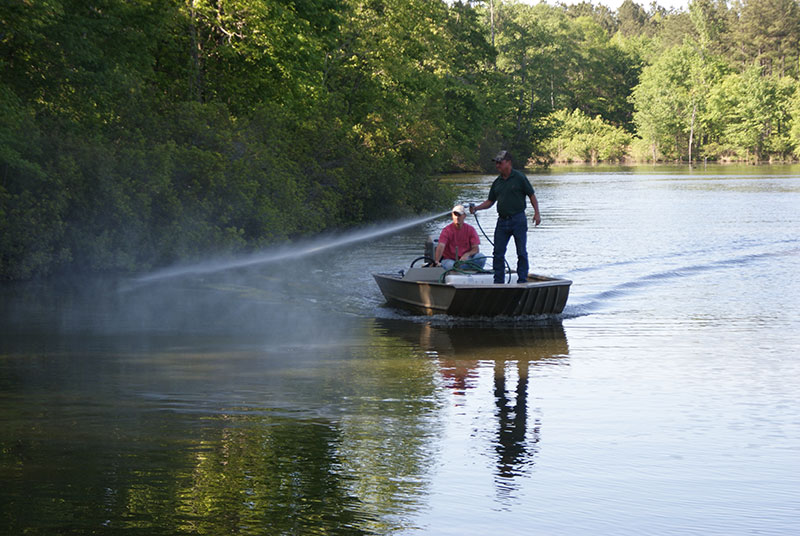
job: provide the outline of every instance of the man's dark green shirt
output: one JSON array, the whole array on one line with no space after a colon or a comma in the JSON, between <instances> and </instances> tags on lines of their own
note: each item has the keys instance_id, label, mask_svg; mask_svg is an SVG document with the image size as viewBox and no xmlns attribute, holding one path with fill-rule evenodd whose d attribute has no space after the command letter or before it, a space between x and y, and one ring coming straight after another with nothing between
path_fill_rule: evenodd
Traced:
<instances>
[{"instance_id":1,"label":"man's dark green shirt","mask_svg":"<svg viewBox=\"0 0 800 536\"><path fill-rule=\"evenodd\" d=\"M488 199L493 202L497 201L497 211L500 217L509 217L526 209L526 198L534 194L534 189L524 174L517 170L513 169L506 180L502 176L498 176L493 183L489 191Z\"/></svg>"}]
</instances>

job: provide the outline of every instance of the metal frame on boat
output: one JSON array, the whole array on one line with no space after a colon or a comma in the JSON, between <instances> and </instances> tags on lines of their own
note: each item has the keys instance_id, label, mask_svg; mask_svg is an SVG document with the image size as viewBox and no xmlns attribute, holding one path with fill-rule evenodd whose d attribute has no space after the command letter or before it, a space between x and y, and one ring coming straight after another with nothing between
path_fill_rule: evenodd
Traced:
<instances>
[{"instance_id":1,"label":"metal frame on boat","mask_svg":"<svg viewBox=\"0 0 800 536\"><path fill-rule=\"evenodd\" d=\"M413 266L406 271L397 273L378 273L372 275L388 303L425 314L446 314L456 316L509 316L559 314L563 311L568 298L571 280L529 274L527 283L493 284L493 274L484 272L466 273L445 273L444 268L431 266L417 267Z\"/></svg>"}]
</instances>

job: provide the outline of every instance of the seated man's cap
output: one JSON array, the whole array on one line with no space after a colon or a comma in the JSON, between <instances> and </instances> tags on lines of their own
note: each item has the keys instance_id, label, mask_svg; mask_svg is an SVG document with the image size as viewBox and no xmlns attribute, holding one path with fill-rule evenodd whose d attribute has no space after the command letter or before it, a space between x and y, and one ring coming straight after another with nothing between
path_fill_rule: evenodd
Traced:
<instances>
[{"instance_id":1,"label":"seated man's cap","mask_svg":"<svg viewBox=\"0 0 800 536\"><path fill-rule=\"evenodd\" d=\"M463 205L460 205L460 204L453 207L452 212L456 212L465 216L466 212L463 206Z\"/></svg>"}]
</instances>

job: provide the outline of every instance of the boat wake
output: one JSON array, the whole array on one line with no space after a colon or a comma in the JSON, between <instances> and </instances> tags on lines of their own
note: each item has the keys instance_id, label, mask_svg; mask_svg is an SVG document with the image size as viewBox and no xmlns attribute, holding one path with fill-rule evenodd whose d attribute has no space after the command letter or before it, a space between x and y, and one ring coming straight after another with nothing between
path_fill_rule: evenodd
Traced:
<instances>
[{"instance_id":1,"label":"boat wake","mask_svg":"<svg viewBox=\"0 0 800 536\"><path fill-rule=\"evenodd\" d=\"M572 278L577 274L587 273L628 266L633 266L655 262L674 262L683 258L692 258L705 255L719 254L720 251L718 247L710 247L708 248L698 249L674 253L666 257L662 253L624 260L571 269L568 273L562 274L563 277ZM800 247L800 240L792 239L763 244L761 243L750 243L734 244L733 248L737 251L748 248L779 247L785 245ZM772 256L778 256L786 254L791 254L793 250L791 249L786 252L764 253L763 255ZM731 259L730 262L735 262L735 259Z\"/></svg>"},{"instance_id":2,"label":"boat wake","mask_svg":"<svg viewBox=\"0 0 800 536\"><path fill-rule=\"evenodd\" d=\"M675 263L675 260L719 250L704 250L679 253L671 257L646 257L641 259L575 269L564 275L575 280L573 300L565 309L563 314L565 318L579 317L594 313L612 301L625 298L633 293L678 280L683 280L703 274L725 270L741 268L779 257L800 255L800 240L785 240L766 245L771 248L764 251L764 245L758 246L762 251L737 255L726 258L708 260L655 271L620 282L600 291L584 295L579 294L582 281L586 285L586 278L573 275L577 274L619 268L623 266L635 266L657 260L662 265ZM774 246L791 246L775 249Z\"/></svg>"}]
</instances>

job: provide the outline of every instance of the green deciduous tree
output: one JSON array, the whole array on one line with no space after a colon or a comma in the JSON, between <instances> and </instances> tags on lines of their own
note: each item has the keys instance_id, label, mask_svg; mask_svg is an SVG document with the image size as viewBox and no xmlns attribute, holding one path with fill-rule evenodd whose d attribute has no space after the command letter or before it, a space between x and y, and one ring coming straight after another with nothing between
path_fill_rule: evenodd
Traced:
<instances>
[{"instance_id":1,"label":"green deciduous tree","mask_svg":"<svg viewBox=\"0 0 800 536\"><path fill-rule=\"evenodd\" d=\"M649 18L645 9L639 4L631 0L624 0L617 11L617 17L619 21L619 30L623 35L628 36L638 35L644 33L650 33L649 22Z\"/></svg>"},{"instance_id":2,"label":"green deciduous tree","mask_svg":"<svg viewBox=\"0 0 800 536\"><path fill-rule=\"evenodd\" d=\"M633 130L632 107L627 99L638 75L642 61L634 48L622 48L618 39L610 39L608 32L591 16L576 16L575 11L569 16L567 10L542 4L535 6L512 4L503 6L499 13L497 29L498 69L509 78L509 90L515 98L515 140L527 140L528 147L517 147L518 152L534 152L539 140L549 133L545 115L563 108L578 109L591 116L601 115L607 122Z\"/></svg>"},{"instance_id":3,"label":"green deciduous tree","mask_svg":"<svg viewBox=\"0 0 800 536\"><path fill-rule=\"evenodd\" d=\"M65 230L65 214L69 195L59 177L50 175L43 160L43 149L42 134L37 126L33 112L25 106L8 87L0 82L0 115L2 122L0 129L0 278L27 278L37 273L47 272L69 260L69 252L61 243Z\"/></svg>"},{"instance_id":4,"label":"green deciduous tree","mask_svg":"<svg viewBox=\"0 0 800 536\"><path fill-rule=\"evenodd\" d=\"M640 82L634 89L632 99L636 110L634 117L639 135L650 144L654 161L659 152L672 160L687 157L691 160L696 156L693 151L697 143L699 133L703 128L706 101L705 96L722 71L722 66L712 58L703 56L695 46L688 43L669 50L660 56L656 62L644 69Z\"/></svg>"},{"instance_id":5,"label":"green deciduous tree","mask_svg":"<svg viewBox=\"0 0 800 536\"><path fill-rule=\"evenodd\" d=\"M504 139L503 146L511 150L522 165L536 152L536 148L547 135L547 127L544 119L555 106L556 88L563 86L563 71L552 68L560 60L568 65L572 63L572 58L565 57L564 41L554 39L538 19L534 7L521 4L503 4L497 16L497 31L495 40L498 51L497 67L502 76L497 98L505 106L505 113L498 119L498 129Z\"/></svg>"},{"instance_id":6,"label":"green deciduous tree","mask_svg":"<svg viewBox=\"0 0 800 536\"><path fill-rule=\"evenodd\" d=\"M191 97L201 102L222 101L235 113L241 113L254 103L279 101L288 107L314 98L323 81L325 58L337 41L346 6L333 0L301 0L290 2L275 0L185 0L180 9L180 15L184 22L179 28L181 32L175 41L185 47L180 56L192 59L186 82Z\"/></svg>"},{"instance_id":7,"label":"green deciduous tree","mask_svg":"<svg viewBox=\"0 0 800 536\"><path fill-rule=\"evenodd\" d=\"M613 35L618 30L619 22L614 12L606 6L602 4L596 4L587 1L566 5L562 5L567 15L572 18L587 17L592 19L606 31L609 35Z\"/></svg>"},{"instance_id":8,"label":"green deciduous tree","mask_svg":"<svg viewBox=\"0 0 800 536\"><path fill-rule=\"evenodd\" d=\"M574 21L570 32L569 47L577 51L578 55L574 70L566 72L567 83L564 89L566 107L581 110L588 115L595 116L600 115L606 121L631 131L633 130L633 110L629 100L631 90L638 80L641 69L642 61L638 54L631 50L627 50L620 46L618 39L610 39L606 31L589 19L583 18Z\"/></svg>"},{"instance_id":9,"label":"green deciduous tree","mask_svg":"<svg viewBox=\"0 0 800 536\"><path fill-rule=\"evenodd\" d=\"M556 161L571 162L575 161L596 163L600 161L620 161L624 159L627 148L632 140L632 135L624 130L607 123L599 116L590 118L579 110L569 111L565 109L553 113L553 120L556 125L554 135L548 143L551 158Z\"/></svg>"},{"instance_id":10,"label":"green deciduous tree","mask_svg":"<svg viewBox=\"0 0 800 536\"><path fill-rule=\"evenodd\" d=\"M789 116L790 102L795 84L791 80L782 81L775 77L762 77L762 66L755 65L742 73L730 73L711 89L708 102L708 120L711 136L718 144L720 151L729 156L736 156L751 160L762 160L771 152L786 153L789 148Z\"/></svg>"},{"instance_id":11,"label":"green deciduous tree","mask_svg":"<svg viewBox=\"0 0 800 536\"><path fill-rule=\"evenodd\" d=\"M800 157L800 84L795 83L791 89L791 92L788 97L788 106L790 119L789 128L788 139L790 147L795 157Z\"/></svg>"},{"instance_id":12,"label":"green deciduous tree","mask_svg":"<svg viewBox=\"0 0 800 536\"><path fill-rule=\"evenodd\" d=\"M694 28L697 42L701 50L709 54L719 55L727 52L726 36L728 32L729 24L728 8L725 0L692 0L689 4L689 17Z\"/></svg>"}]
</instances>

